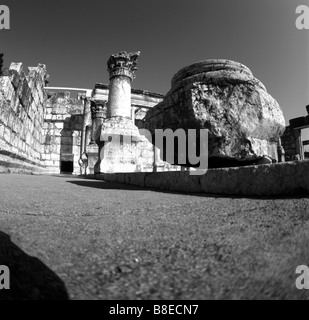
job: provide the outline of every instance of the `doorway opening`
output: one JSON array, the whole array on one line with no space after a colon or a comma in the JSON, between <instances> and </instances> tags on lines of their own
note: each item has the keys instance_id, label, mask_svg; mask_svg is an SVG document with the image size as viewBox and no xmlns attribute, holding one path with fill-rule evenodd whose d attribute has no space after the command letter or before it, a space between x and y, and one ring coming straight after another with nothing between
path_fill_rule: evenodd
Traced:
<instances>
[{"instance_id":1,"label":"doorway opening","mask_svg":"<svg viewBox=\"0 0 309 320\"><path fill-rule=\"evenodd\" d=\"M72 174L74 170L73 161L61 161L60 165L60 169L61 173L70 174Z\"/></svg>"}]
</instances>

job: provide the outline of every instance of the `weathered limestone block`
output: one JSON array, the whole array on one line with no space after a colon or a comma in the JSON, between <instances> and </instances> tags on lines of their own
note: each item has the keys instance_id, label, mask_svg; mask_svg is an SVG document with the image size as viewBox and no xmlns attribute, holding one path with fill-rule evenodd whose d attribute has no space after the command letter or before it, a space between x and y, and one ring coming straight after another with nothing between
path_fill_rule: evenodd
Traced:
<instances>
[{"instance_id":1,"label":"weathered limestone block","mask_svg":"<svg viewBox=\"0 0 309 320\"><path fill-rule=\"evenodd\" d=\"M9 104L1 92L0 93L0 121L1 121L6 124L8 115L10 105Z\"/></svg>"},{"instance_id":2,"label":"weathered limestone block","mask_svg":"<svg viewBox=\"0 0 309 320\"><path fill-rule=\"evenodd\" d=\"M47 74L46 66L44 64L40 64L36 67L28 67L28 74L29 82L31 81L35 86L40 87L44 85L45 83L46 78ZM30 87L31 87L30 83L29 83Z\"/></svg>"},{"instance_id":3,"label":"weathered limestone block","mask_svg":"<svg viewBox=\"0 0 309 320\"><path fill-rule=\"evenodd\" d=\"M11 81L15 89L18 89L20 82L23 82L25 75L23 71L23 67L22 63L18 63L12 62L8 71Z\"/></svg>"},{"instance_id":4,"label":"weathered limestone block","mask_svg":"<svg viewBox=\"0 0 309 320\"><path fill-rule=\"evenodd\" d=\"M23 66L21 62L17 63L18 62L12 62L9 68L11 70L13 70L17 72L17 74L21 74L21 73L23 70Z\"/></svg>"},{"instance_id":5,"label":"weathered limestone block","mask_svg":"<svg viewBox=\"0 0 309 320\"><path fill-rule=\"evenodd\" d=\"M28 84L31 90L32 91L33 91L37 88L37 84L38 82L42 82L42 78L40 70L38 67L29 67L28 70L28 74L26 78L27 78Z\"/></svg>"},{"instance_id":6,"label":"weathered limestone block","mask_svg":"<svg viewBox=\"0 0 309 320\"><path fill-rule=\"evenodd\" d=\"M145 128L154 133L155 129L200 129L204 128L209 130L209 158L221 158L239 160L249 160L259 159L259 156L267 156L276 159L275 143L283 133L285 129L285 123L282 111L276 100L267 92L265 87L259 80L255 78L247 67L239 63L227 60L207 60L193 64L180 70L172 79L172 87L162 102L147 112L145 119Z\"/></svg>"},{"instance_id":7,"label":"weathered limestone block","mask_svg":"<svg viewBox=\"0 0 309 320\"><path fill-rule=\"evenodd\" d=\"M11 102L14 91L14 88L12 84L9 76L1 76L0 79L0 95L3 95L4 99L10 102Z\"/></svg>"},{"instance_id":8,"label":"weathered limestone block","mask_svg":"<svg viewBox=\"0 0 309 320\"><path fill-rule=\"evenodd\" d=\"M19 97L16 93L16 91L12 96L11 100L11 104L10 105L13 111L17 114L18 107L20 103Z\"/></svg>"},{"instance_id":9,"label":"weathered limestone block","mask_svg":"<svg viewBox=\"0 0 309 320\"><path fill-rule=\"evenodd\" d=\"M23 80L22 90L20 96L20 100L24 108L28 111L33 99L31 93L31 89L29 86L27 78Z\"/></svg>"}]
</instances>

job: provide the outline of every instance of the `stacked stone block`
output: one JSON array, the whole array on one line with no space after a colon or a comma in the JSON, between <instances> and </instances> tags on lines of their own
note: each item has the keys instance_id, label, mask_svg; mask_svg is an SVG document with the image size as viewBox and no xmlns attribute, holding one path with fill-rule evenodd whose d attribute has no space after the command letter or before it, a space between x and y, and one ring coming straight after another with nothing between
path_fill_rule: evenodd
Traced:
<instances>
[{"instance_id":1,"label":"stacked stone block","mask_svg":"<svg viewBox=\"0 0 309 320\"><path fill-rule=\"evenodd\" d=\"M285 151L286 160L293 160L295 156L299 155L300 157L301 151L301 131L297 129L298 130L296 130L290 127L292 126L287 126L285 131L284 133L281 137L281 142L283 147Z\"/></svg>"},{"instance_id":2,"label":"stacked stone block","mask_svg":"<svg viewBox=\"0 0 309 320\"><path fill-rule=\"evenodd\" d=\"M281 138L281 142L283 147L285 151L285 154L288 160L295 160L304 159L304 150L302 140L302 129L309 128L309 106L306 106L306 108L308 115L306 116L295 118L290 120L289 123L290 124L286 129L284 133Z\"/></svg>"},{"instance_id":3,"label":"stacked stone block","mask_svg":"<svg viewBox=\"0 0 309 320\"><path fill-rule=\"evenodd\" d=\"M22 171L39 172L44 171L44 165L41 160L42 145L43 137L44 111L44 107L47 97L44 89L46 74L46 66L39 63L38 67L29 67L27 75L23 70L22 63L12 63L9 68L0 78L0 171Z\"/></svg>"}]
</instances>

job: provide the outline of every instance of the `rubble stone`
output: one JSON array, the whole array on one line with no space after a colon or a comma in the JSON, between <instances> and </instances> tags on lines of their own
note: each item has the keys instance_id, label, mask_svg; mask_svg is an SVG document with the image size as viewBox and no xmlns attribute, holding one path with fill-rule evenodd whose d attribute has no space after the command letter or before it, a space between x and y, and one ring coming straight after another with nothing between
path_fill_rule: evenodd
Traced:
<instances>
[{"instance_id":1,"label":"rubble stone","mask_svg":"<svg viewBox=\"0 0 309 320\"><path fill-rule=\"evenodd\" d=\"M245 161L260 160L262 156L267 156L277 160L276 142L285 130L285 121L281 108L275 99L267 92L265 87L259 80L255 78L247 67L234 61L220 60L207 60L193 64L180 70L172 79L172 87L162 102L147 112L144 121L144 127L154 133L155 129L169 129L176 130L180 128L187 129L209 129L209 158Z\"/></svg>"}]
</instances>

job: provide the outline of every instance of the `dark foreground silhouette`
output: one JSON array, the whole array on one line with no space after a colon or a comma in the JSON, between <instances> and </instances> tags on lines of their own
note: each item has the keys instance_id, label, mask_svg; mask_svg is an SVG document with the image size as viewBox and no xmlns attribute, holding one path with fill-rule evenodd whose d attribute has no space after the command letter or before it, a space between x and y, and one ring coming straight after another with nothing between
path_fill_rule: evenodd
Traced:
<instances>
[{"instance_id":1,"label":"dark foreground silhouette","mask_svg":"<svg viewBox=\"0 0 309 320\"><path fill-rule=\"evenodd\" d=\"M66 300L69 298L63 281L59 277L37 258L29 256L13 243L8 235L0 231L0 265L6 265L10 270L10 289L8 290L4 289L0 290L0 300Z\"/></svg>"}]
</instances>

